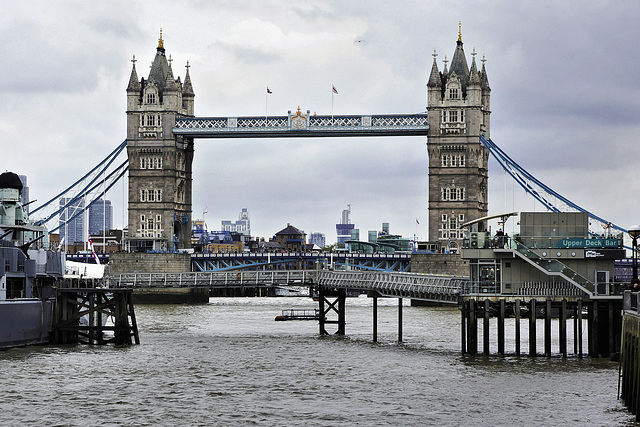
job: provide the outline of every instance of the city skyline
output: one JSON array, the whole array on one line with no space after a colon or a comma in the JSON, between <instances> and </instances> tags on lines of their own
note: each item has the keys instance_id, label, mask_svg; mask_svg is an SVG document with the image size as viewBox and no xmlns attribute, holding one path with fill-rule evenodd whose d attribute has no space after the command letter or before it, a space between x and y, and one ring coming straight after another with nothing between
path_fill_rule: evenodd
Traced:
<instances>
[{"instance_id":1,"label":"city skyline","mask_svg":"<svg viewBox=\"0 0 640 427\"><path fill-rule=\"evenodd\" d=\"M126 136L125 91L134 54L141 77L146 75L154 54L160 27L176 75L184 75L184 67L189 60L197 116L283 115L299 106L321 114L417 113L425 111L428 78L435 48L439 67L454 54L459 20L468 59L475 48L478 62L484 57L491 86L491 138L510 156L546 184L579 205L625 228L639 222L637 201L629 196L638 190L634 176L640 102L638 83L632 76L639 60L627 51L639 31L633 20L640 10L636 4L556 2L518 3L496 1L459 8L447 2L409 2L401 8L387 2L322 2L318 4L205 4L185 1L179 8L133 1L96 5L51 4L43 2L5 7L4 47L9 78L0 84L5 168L28 176L31 198L44 202L75 181L108 154ZM396 234L427 238L427 172L426 137L401 138L195 141L193 218L209 206L207 220L213 223L235 216L242 206L252 213L252 235L268 237L288 223L305 230L317 230L333 241L337 213L350 203L353 223L361 230L376 230L382 222L390 222ZM541 210L491 161L489 167L489 212ZM125 183L116 185L107 195L114 205L114 227L123 228ZM22 131L35 116L40 124L26 137Z\"/></svg>"}]
</instances>

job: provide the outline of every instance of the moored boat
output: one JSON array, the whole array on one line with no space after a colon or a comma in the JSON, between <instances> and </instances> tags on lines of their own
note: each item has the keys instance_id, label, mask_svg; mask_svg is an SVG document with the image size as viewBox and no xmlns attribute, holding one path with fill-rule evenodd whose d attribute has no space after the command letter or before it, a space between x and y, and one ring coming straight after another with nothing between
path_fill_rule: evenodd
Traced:
<instances>
[{"instance_id":1,"label":"moored boat","mask_svg":"<svg viewBox=\"0 0 640 427\"><path fill-rule=\"evenodd\" d=\"M300 320L320 320L320 310L316 309L288 309L286 310L282 310L282 314L275 317L275 321Z\"/></svg>"},{"instance_id":2,"label":"moored boat","mask_svg":"<svg viewBox=\"0 0 640 427\"><path fill-rule=\"evenodd\" d=\"M32 225L28 221L26 211L20 201L20 194L23 187L19 177L14 172L0 173L0 326L0 349L19 346L49 342L54 310L53 288L63 280L64 270L64 258L62 253L48 250L48 233L44 227Z\"/></svg>"}]
</instances>

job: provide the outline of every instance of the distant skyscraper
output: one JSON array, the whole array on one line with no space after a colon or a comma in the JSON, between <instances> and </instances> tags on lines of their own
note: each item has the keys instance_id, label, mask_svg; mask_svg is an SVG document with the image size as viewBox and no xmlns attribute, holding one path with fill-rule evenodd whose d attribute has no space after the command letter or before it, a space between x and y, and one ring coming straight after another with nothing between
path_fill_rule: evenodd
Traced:
<instances>
[{"instance_id":1,"label":"distant skyscraper","mask_svg":"<svg viewBox=\"0 0 640 427\"><path fill-rule=\"evenodd\" d=\"M225 220L221 220L221 227L222 231L236 232L250 236L251 235L250 220L250 216L247 208L242 208L237 221Z\"/></svg>"},{"instance_id":2,"label":"distant skyscraper","mask_svg":"<svg viewBox=\"0 0 640 427\"><path fill-rule=\"evenodd\" d=\"M83 232L84 226L84 214L81 213L85 205L84 200L81 199L71 204L60 213L59 218L60 227L59 231L61 242L64 237L66 245L72 245L77 242L84 242L84 236ZM61 208L71 200L67 198L60 198L59 205Z\"/></svg>"},{"instance_id":3,"label":"distant skyscraper","mask_svg":"<svg viewBox=\"0 0 640 427\"><path fill-rule=\"evenodd\" d=\"M314 244L321 248L325 247L326 245L326 239L325 234L318 232L316 233L310 233L309 238L309 243Z\"/></svg>"},{"instance_id":4,"label":"distant skyscraper","mask_svg":"<svg viewBox=\"0 0 640 427\"><path fill-rule=\"evenodd\" d=\"M21 203L24 205L28 203L30 201L29 196L29 188L27 184L27 176L25 175L18 175L18 176L21 181L23 185L23 188L21 194ZM27 214L29 213L29 207L28 205L24 208Z\"/></svg>"},{"instance_id":5,"label":"distant skyscraper","mask_svg":"<svg viewBox=\"0 0 640 427\"><path fill-rule=\"evenodd\" d=\"M355 228L354 224L351 224L350 213L350 205L348 205L348 209L342 211L341 222L342 223L336 224L337 242L339 245L343 245L347 240L351 239L351 231Z\"/></svg>"},{"instance_id":6,"label":"distant skyscraper","mask_svg":"<svg viewBox=\"0 0 640 427\"><path fill-rule=\"evenodd\" d=\"M88 230L89 234L94 235L102 234L103 230L110 231L113 227L113 209L110 200L99 199L94 204L89 207L89 212L88 221L89 225Z\"/></svg>"}]
</instances>

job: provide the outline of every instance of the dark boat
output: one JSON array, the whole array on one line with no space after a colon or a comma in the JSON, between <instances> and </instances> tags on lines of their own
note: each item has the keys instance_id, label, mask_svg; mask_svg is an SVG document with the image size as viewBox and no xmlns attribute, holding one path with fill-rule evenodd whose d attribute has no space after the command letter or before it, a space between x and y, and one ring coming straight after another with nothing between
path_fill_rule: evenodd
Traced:
<instances>
[{"instance_id":1,"label":"dark boat","mask_svg":"<svg viewBox=\"0 0 640 427\"><path fill-rule=\"evenodd\" d=\"M282 314L275 317L275 321L300 320L320 320L320 310L316 309L289 309L287 310L282 310Z\"/></svg>"}]
</instances>

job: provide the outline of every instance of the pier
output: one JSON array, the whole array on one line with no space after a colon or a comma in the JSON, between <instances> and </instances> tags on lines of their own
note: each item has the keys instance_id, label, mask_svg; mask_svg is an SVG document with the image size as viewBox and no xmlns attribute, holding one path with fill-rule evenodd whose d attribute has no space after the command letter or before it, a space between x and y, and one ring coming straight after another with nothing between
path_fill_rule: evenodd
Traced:
<instances>
[{"instance_id":1,"label":"pier","mask_svg":"<svg viewBox=\"0 0 640 427\"><path fill-rule=\"evenodd\" d=\"M82 288L57 288L56 293L56 302L53 329L53 344L64 344L77 343L95 345L113 344L118 345L140 344L134 308L130 289Z\"/></svg>"}]
</instances>

